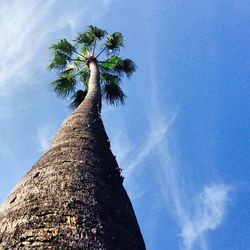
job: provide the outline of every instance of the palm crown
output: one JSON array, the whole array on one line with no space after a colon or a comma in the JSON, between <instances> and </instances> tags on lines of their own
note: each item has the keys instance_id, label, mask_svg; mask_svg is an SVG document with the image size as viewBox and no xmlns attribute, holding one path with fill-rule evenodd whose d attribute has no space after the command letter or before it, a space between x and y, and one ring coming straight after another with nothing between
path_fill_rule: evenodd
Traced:
<instances>
[{"instance_id":1,"label":"palm crown","mask_svg":"<svg viewBox=\"0 0 250 250\"><path fill-rule=\"evenodd\" d=\"M58 73L58 77L51 85L53 89L59 97L65 98L70 96L71 98L70 108L75 109L84 99L88 91L88 82L90 75L90 71L88 66L89 62L95 60L98 66L100 74L100 82L101 96L107 100L112 105L116 105L120 103L124 104L125 95L121 88L121 80L124 75L130 77L135 70L136 67L134 62L128 58L124 59L119 56L120 49L124 46L124 42L122 34L118 32L108 35L107 32L94 26L90 25L85 32L79 33L77 37L74 41L74 45L69 42L64 38L51 46L50 49L53 53L53 57L48 67L51 70L56 70ZM106 58L98 60L104 56L105 54Z\"/></svg>"}]
</instances>

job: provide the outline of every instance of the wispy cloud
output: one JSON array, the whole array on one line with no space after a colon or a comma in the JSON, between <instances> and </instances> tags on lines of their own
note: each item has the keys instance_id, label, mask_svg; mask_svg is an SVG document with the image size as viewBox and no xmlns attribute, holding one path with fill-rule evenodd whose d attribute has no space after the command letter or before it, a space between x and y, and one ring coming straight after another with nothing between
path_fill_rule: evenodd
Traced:
<instances>
[{"instance_id":1,"label":"wispy cloud","mask_svg":"<svg viewBox=\"0 0 250 250\"><path fill-rule=\"evenodd\" d=\"M10 91L14 89L19 82L20 86L23 81L30 73L28 65L34 58L43 41L43 37L45 30L45 26L41 25L44 15L48 10L53 5L55 1L51 1L41 5L41 1L27 1L25 5L20 1L3 1L0 5L1 9L0 22L1 31L4 36L0 43L1 58L0 67L0 92L2 96L10 93ZM11 85L10 87L9 80L11 80Z\"/></svg>"},{"instance_id":2,"label":"wispy cloud","mask_svg":"<svg viewBox=\"0 0 250 250\"><path fill-rule=\"evenodd\" d=\"M105 8L109 8L112 4L114 4L120 0L101 0L101 1Z\"/></svg>"},{"instance_id":3,"label":"wispy cloud","mask_svg":"<svg viewBox=\"0 0 250 250\"><path fill-rule=\"evenodd\" d=\"M113 128L112 141L111 147L112 145L112 151L114 151L117 156L118 154L118 159L120 164L123 165L126 161L126 159L129 153L132 151L133 147L127 135L125 127L119 127L119 131L118 129L114 131L114 129ZM121 143L122 140L122 145Z\"/></svg>"},{"instance_id":4,"label":"wispy cloud","mask_svg":"<svg viewBox=\"0 0 250 250\"><path fill-rule=\"evenodd\" d=\"M144 145L141 149L138 155L134 158L132 162L128 163L125 169L125 175L128 177L133 173L136 168L136 167L140 166L140 165L153 150L165 137L171 125L175 119L176 115L176 113L174 113L170 119L166 121L167 120L154 120L154 125L151 126L145 143L142 144Z\"/></svg>"},{"instance_id":5,"label":"wispy cloud","mask_svg":"<svg viewBox=\"0 0 250 250\"><path fill-rule=\"evenodd\" d=\"M202 238L208 230L215 230L223 220L225 214L227 202L229 199L229 192L231 188L227 185L219 184L214 184L209 186L205 186L203 191L197 196L193 214L191 216L188 220L183 221L181 226L182 230L181 236L183 239L183 244L184 248L188 250L193 249L194 242L200 241L202 244ZM203 241L203 247L200 249L206 249ZM182 220L182 216L180 216L179 219Z\"/></svg>"},{"instance_id":6,"label":"wispy cloud","mask_svg":"<svg viewBox=\"0 0 250 250\"><path fill-rule=\"evenodd\" d=\"M218 183L217 184L205 185L203 191L197 195L195 192L190 193L184 188L190 184L186 178L180 174L181 168L179 161L179 157L178 146L176 145L176 139L171 129L174 127L174 123L177 113L170 110L168 112L173 114L174 119L170 120L168 128L168 135L159 145L157 152L158 159L160 159L159 164L159 177L161 185L161 193L166 205L172 204L173 211L175 211L177 222L180 228L182 241L181 249L189 250L196 249L193 244L197 244L199 249L206 250L207 246L205 236L208 230L215 230L222 222L225 214L231 188L229 185ZM155 89L152 91L154 94L151 100L151 110L149 114L151 126L153 127L156 120L161 120L164 115L161 110L158 97L158 86L156 82L156 76L152 65L152 85ZM174 148L169 145L175 145Z\"/></svg>"},{"instance_id":7,"label":"wispy cloud","mask_svg":"<svg viewBox=\"0 0 250 250\"><path fill-rule=\"evenodd\" d=\"M105 7L109 7L109 6L112 2L112 0L102 0L102 2Z\"/></svg>"},{"instance_id":8,"label":"wispy cloud","mask_svg":"<svg viewBox=\"0 0 250 250\"><path fill-rule=\"evenodd\" d=\"M50 143L51 139L51 135L52 136L49 130L49 127L47 126L43 126L45 127L39 128L37 130L37 138L39 145L40 146L39 151L45 151L48 147Z\"/></svg>"}]
</instances>

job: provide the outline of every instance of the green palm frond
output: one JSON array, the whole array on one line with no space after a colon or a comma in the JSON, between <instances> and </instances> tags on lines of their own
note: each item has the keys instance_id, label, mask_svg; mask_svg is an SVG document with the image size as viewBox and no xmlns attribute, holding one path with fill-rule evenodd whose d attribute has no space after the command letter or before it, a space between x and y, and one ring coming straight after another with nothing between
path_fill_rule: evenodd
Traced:
<instances>
[{"instance_id":1,"label":"green palm frond","mask_svg":"<svg viewBox=\"0 0 250 250\"><path fill-rule=\"evenodd\" d=\"M85 47L83 47L80 51L81 55L85 56L84 57L84 59L88 58L90 55L90 53L89 48Z\"/></svg>"},{"instance_id":2,"label":"green palm frond","mask_svg":"<svg viewBox=\"0 0 250 250\"><path fill-rule=\"evenodd\" d=\"M124 72L128 78L129 77L136 71L136 66L134 62L130 59L126 58L128 59L121 59L116 65L114 69L115 73L116 71L117 73L122 75Z\"/></svg>"},{"instance_id":3,"label":"green palm frond","mask_svg":"<svg viewBox=\"0 0 250 250\"><path fill-rule=\"evenodd\" d=\"M52 61L51 62L48 66L48 67L50 70L54 69L60 71L65 69L67 65L71 58L72 53L75 51L75 47L69 43L66 39L63 39L54 44L49 48L53 55Z\"/></svg>"},{"instance_id":4,"label":"green palm frond","mask_svg":"<svg viewBox=\"0 0 250 250\"><path fill-rule=\"evenodd\" d=\"M50 70L54 70L54 69L58 71L64 70L66 67L68 63L69 59L68 55L65 54L60 52L56 52L55 51L54 56L51 62L48 66L49 71Z\"/></svg>"},{"instance_id":5,"label":"green palm frond","mask_svg":"<svg viewBox=\"0 0 250 250\"><path fill-rule=\"evenodd\" d=\"M61 74L58 79L51 83L51 86L56 94L60 97L64 98L68 96L71 93L75 91L76 79L72 76Z\"/></svg>"},{"instance_id":6,"label":"green palm frond","mask_svg":"<svg viewBox=\"0 0 250 250\"><path fill-rule=\"evenodd\" d=\"M86 32L79 33L77 39L76 37L76 42L81 45L85 45L83 46L89 48L92 47L94 44L96 39L99 40L103 38L105 35L106 33L107 32L94 26L90 25L87 30Z\"/></svg>"},{"instance_id":7,"label":"green palm frond","mask_svg":"<svg viewBox=\"0 0 250 250\"><path fill-rule=\"evenodd\" d=\"M105 81L107 84L110 83L119 85L121 80L119 76L118 75L114 75L109 73L102 73L101 76L101 80Z\"/></svg>"},{"instance_id":8,"label":"green palm frond","mask_svg":"<svg viewBox=\"0 0 250 250\"><path fill-rule=\"evenodd\" d=\"M102 80L105 84L103 90L103 97L112 105L118 105L118 103L124 104L125 102L126 95L125 95L120 86L120 82L121 80L119 76L106 73L104 75L103 73L101 78Z\"/></svg>"},{"instance_id":9,"label":"green palm frond","mask_svg":"<svg viewBox=\"0 0 250 250\"><path fill-rule=\"evenodd\" d=\"M126 96L119 85L110 83L112 84L106 84L104 90L104 96L108 102L112 105L116 106L120 103L124 105Z\"/></svg>"},{"instance_id":10,"label":"green palm frond","mask_svg":"<svg viewBox=\"0 0 250 250\"><path fill-rule=\"evenodd\" d=\"M75 92L71 98L72 102L70 103L68 107L73 110L77 108L82 102L85 98L87 94L87 90L79 90Z\"/></svg>"},{"instance_id":11,"label":"green palm frond","mask_svg":"<svg viewBox=\"0 0 250 250\"><path fill-rule=\"evenodd\" d=\"M114 33L108 36L106 42L104 46L106 49L108 53L114 53L119 52L120 48L124 46L123 35L121 33L117 32Z\"/></svg>"},{"instance_id":12,"label":"green palm frond","mask_svg":"<svg viewBox=\"0 0 250 250\"><path fill-rule=\"evenodd\" d=\"M62 77L69 78L73 78L74 76L73 75L75 70L74 67L70 67L70 68L65 69L67 70L61 71L61 73L59 75L60 79Z\"/></svg>"},{"instance_id":13,"label":"green palm frond","mask_svg":"<svg viewBox=\"0 0 250 250\"><path fill-rule=\"evenodd\" d=\"M52 52L57 53L55 52L60 52L69 56L70 57L75 50L75 47L69 43L66 39L63 39L54 44L49 48Z\"/></svg>"},{"instance_id":14,"label":"green palm frond","mask_svg":"<svg viewBox=\"0 0 250 250\"><path fill-rule=\"evenodd\" d=\"M112 56L108 58L104 61L100 63L100 66L105 70L109 71L113 71L118 63L121 61L121 58L115 55L112 55Z\"/></svg>"},{"instance_id":15,"label":"green palm frond","mask_svg":"<svg viewBox=\"0 0 250 250\"><path fill-rule=\"evenodd\" d=\"M98 28L92 25L89 25L88 28L89 31L88 32L93 34L96 39L101 40L107 33L106 31Z\"/></svg>"},{"instance_id":16,"label":"green palm frond","mask_svg":"<svg viewBox=\"0 0 250 250\"><path fill-rule=\"evenodd\" d=\"M95 39L95 35L94 37L93 33L89 32L85 32L83 33L79 33L77 39L76 37L76 42L81 45L84 45L85 48L91 48L91 46L93 46Z\"/></svg>"},{"instance_id":17,"label":"green palm frond","mask_svg":"<svg viewBox=\"0 0 250 250\"><path fill-rule=\"evenodd\" d=\"M131 76L134 71L135 73L136 67L136 66L134 62L132 60L128 59L122 59L119 57L115 55L113 55L100 64L100 67L103 72L112 72L121 76L124 74L126 74L128 78L129 77Z\"/></svg>"},{"instance_id":18,"label":"green palm frond","mask_svg":"<svg viewBox=\"0 0 250 250\"><path fill-rule=\"evenodd\" d=\"M75 60L71 60L73 63L75 69L79 69L80 65L81 67L82 62L84 62L82 58L83 57L78 56Z\"/></svg>"}]
</instances>

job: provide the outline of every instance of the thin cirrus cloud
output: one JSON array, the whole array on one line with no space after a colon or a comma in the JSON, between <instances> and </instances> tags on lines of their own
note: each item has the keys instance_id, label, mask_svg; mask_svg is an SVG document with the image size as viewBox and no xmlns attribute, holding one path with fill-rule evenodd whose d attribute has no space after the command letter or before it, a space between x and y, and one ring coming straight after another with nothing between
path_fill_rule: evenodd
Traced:
<instances>
[{"instance_id":1,"label":"thin cirrus cloud","mask_svg":"<svg viewBox=\"0 0 250 250\"><path fill-rule=\"evenodd\" d=\"M176 222L180 229L180 235L182 242L181 249L187 250L198 249L204 250L208 249L206 238L206 233L210 230L216 230L221 223L222 223L225 216L230 198L230 191L232 191L232 186L221 183L204 184L202 191L199 193L188 193L184 187L184 183L186 187L190 184L179 172L180 167L178 164L178 157L174 156L167 144L161 145L157 155L161 160L159 165L160 169L159 181L161 186L161 195L166 207L171 206L176 218Z\"/></svg>"},{"instance_id":2,"label":"thin cirrus cloud","mask_svg":"<svg viewBox=\"0 0 250 250\"><path fill-rule=\"evenodd\" d=\"M155 157L160 160L158 167L160 188L162 198L168 208L170 203L175 212L176 222L180 229L179 235L182 239L182 243L180 249L188 250L197 249L196 245L202 250L208 249L206 238L206 233L210 230L216 230L223 221L227 210L230 192L233 188L229 185L219 183L215 184L205 185L201 193L187 193L180 183L190 184L185 178L179 174L178 157L171 152L167 145L169 139L167 135L171 132L171 128L174 124L177 112L173 112L173 116L166 122L155 116L150 120L154 123L149 127L156 128L151 130L146 140L145 146L141 148L139 155L130 157L133 161L126 161L127 152L132 152L133 145L129 140L127 144L128 148L124 149L124 145L118 146L123 141L119 137L111 135L112 139L113 151L118 155L118 159L123 159L121 166L125 168L125 176L128 177L139 167L143 167L142 163L150 156ZM127 184L131 197L134 199L140 198L143 194L138 195L138 183L134 183L131 179ZM160 114L159 110L155 110L154 114ZM190 197L189 201L184 197ZM157 147L157 151L153 150ZM156 107L159 105L153 105Z\"/></svg>"},{"instance_id":3,"label":"thin cirrus cloud","mask_svg":"<svg viewBox=\"0 0 250 250\"><path fill-rule=\"evenodd\" d=\"M180 228L180 235L182 239L182 244L181 248L187 250L198 249L193 247L197 244L200 249L204 250L208 249L205 237L208 230L215 230L222 222L225 214L231 188L229 185L219 183L208 185L205 184L202 192L198 194L192 193L188 193L184 187L184 183L187 187L190 183L179 173L180 167L178 151L178 147L175 147L175 152L171 151L169 144L176 144L176 140L171 132L177 113L172 111L173 117L172 121L169 123L168 132L170 136L161 141L157 152L159 160L160 174L161 192L163 200L165 200L167 206L171 203L176 215L177 221L176 221ZM151 127L154 127L155 120L160 120L164 115L160 107L159 98L157 98L158 88L154 67L151 64L151 79L155 94L152 96L150 117L149 122L151 123ZM194 197L194 203L192 199L187 199L184 197ZM189 209L191 207L194 209Z\"/></svg>"},{"instance_id":4,"label":"thin cirrus cloud","mask_svg":"<svg viewBox=\"0 0 250 250\"><path fill-rule=\"evenodd\" d=\"M176 217L176 222L180 229L180 236L182 240L182 245L181 249L187 250L198 249L194 246L199 246L199 249L204 250L208 249L206 240L205 239L206 233L210 230L216 230L221 223L222 223L227 210L230 192L233 188L229 185L219 183L207 185L204 184L202 192L198 193L189 193L184 189L183 182L187 187L190 183L179 172L180 168L178 161L178 157L174 153L170 151L167 145L168 137L164 143L159 145L158 156L161 160L159 163L159 181L161 185L161 190L162 200L164 200L167 208L171 204ZM185 198L189 196L189 199Z\"/></svg>"},{"instance_id":5,"label":"thin cirrus cloud","mask_svg":"<svg viewBox=\"0 0 250 250\"><path fill-rule=\"evenodd\" d=\"M208 230L215 230L221 223L225 215L230 192L231 188L229 185L221 184L212 184L204 187L203 191L196 197L196 202L194 212L188 220L183 223L181 236L183 239L183 245L186 250L191 250L196 242L199 244L201 249L207 249L203 236L205 235Z\"/></svg>"},{"instance_id":6,"label":"thin cirrus cloud","mask_svg":"<svg viewBox=\"0 0 250 250\"><path fill-rule=\"evenodd\" d=\"M128 163L126 168L125 169L125 174L128 178L135 171L138 166L142 166L140 165L146 158L146 157L150 155L156 147L158 145L159 145L166 136L167 133L176 116L176 113L174 113L171 118L167 121L158 119L152 119L154 120L153 125L151 123L149 134L146 139L146 142L142 145L145 145L141 150L139 153L132 162Z\"/></svg>"},{"instance_id":7,"label":"thin cirrus cloud","mask_svg":"<svg viewBox=\"0 0 250 250\"><path fill-rule=\"evenodd\" d=\"M51 135L50 130L48 126L43 126L45 127L38 128L37 131L37 138L39 145L39 151L43 151L42 152L46 151L49 146L51 139L52 136Z\"/></svg>"},{"instance_id":8,"label":"thin cirrus cloud","mask_svg":"<svg viewBox=\"0 0 250 250\"><path fill-rule=\"evenodd\" d=\"M205 250L208 249L205 237L208 230L215 230L223 221L229 199L229 196L232 186L220 183L208 185L205 184L202 192L198 194L192 193L187 193L184 187L183 182L187 187L190 183L179 173L180 167L178 151L178 147L175 147L175 152L171 150L169 144L176 144L176 140L172 134L171 130L174 125L175 118L177 117L177 112L172 112L172 118L169 123L168 130L168 136L161 140L158 146L157 155L159 160L159 181L161 184L161 192L163 200L165 201L167 207L171 203L176 215L177 223L180 228L182 241L181 249L189 250L196 249L195 244L199 245L199 249ZM151 123L151 127L155 127L155 120L161 120L164 116L160 107L159 98L157 98L158 88L153 66L151 66L152 74L151 79L155 94L152 97L151 102L151 109L149 123ZM192 198L186 200L185 197L194 197L194 203Z\"/></svg>"},{"instance_id":9,"label":"thin cirrus cloud","mask_svg":"<svg viewBox=\"0 0 250 250\"><path fill-rule=\"evenodd\" d=\"M18 0L14 1L4 1L0 3L1 13L0 23L2 34L4 34L4 39L1 39L0 44L0 51L2 52L0 66L0 92L2 96L7 95L15 88L19 88L26 82L22 80L27 78L35 66L30 64L34 59L38 50L44 42L44 37L47 32L49 32L48 27L48 23L44 22L44 18L56 1L50 1L45 4L41 4L43 1L26 1L26 4ZM9 83L11 80L11 89Z\"/></svg>"}]
</instances>

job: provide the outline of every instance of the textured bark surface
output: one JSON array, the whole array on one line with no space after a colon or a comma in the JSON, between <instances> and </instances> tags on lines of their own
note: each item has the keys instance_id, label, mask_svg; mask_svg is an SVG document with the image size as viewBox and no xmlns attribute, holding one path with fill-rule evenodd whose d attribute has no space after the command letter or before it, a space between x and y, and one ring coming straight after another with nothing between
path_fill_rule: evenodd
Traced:
<instances>
[{"instance_id":1,"label":"textured bark surface","mask_svg":"<svg viewBox=\"0 0 250 250\"><path fill-rule=\"evenodd\" d=\"M122 184L123 180L115 158L110 149L109 141L104 129L102 121L97 111L97 106L92 103L91 94L63 124L55 136L51 146L15 188L0 208L0 249L118 249L130 250L135 249L145 249L144 242L130 201Z\"/></svg>"}]
</instances>

